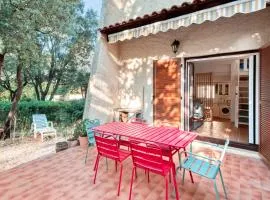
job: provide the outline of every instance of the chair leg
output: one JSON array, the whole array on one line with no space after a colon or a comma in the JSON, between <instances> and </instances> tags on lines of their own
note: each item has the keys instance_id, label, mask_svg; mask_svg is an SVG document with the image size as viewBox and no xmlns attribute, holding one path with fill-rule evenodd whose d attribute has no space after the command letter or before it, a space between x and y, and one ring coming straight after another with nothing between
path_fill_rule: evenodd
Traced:
<instances>
[{"instance_id":1,"label":"chair leg","mask_svg":"<svg viewBox=\"0 0 270 200\"><path fill-rule=\"evenodd\" d=\"M95 162L93 171L95 171L96 170L97 162L99 155L97 155Z\"/></svg>"},{"instance_id":2,"label":"chair leg","mask_svg":"<svg viewBox=\"0 0 270 200\"><path fill-rule=\"evenodd\" d=\"M149 170L147 170L148 182L149 184L150 182L150 175Z\"/></svg>"},{"instance_id":3,"label":"chair leg","mask_svg":"<svg viewBox=\"0 0 270 200\"><path fill-rule=\"evenodd\" d=\"M220 175L223 188L225 196L226 200L227 198L227 194L224 182L223 177L221 171L221 169L219 169L219 171Z\"/></svg>"},{"instance_id":4,"label":"chair leg","mask_svg":"<svg viewBox=\"0 0 270 200\"><path fill-rule=\"evenodd\" d=\"M94 184L95 184L97 173L99 164L100 156L98 155L97 159L96 163L97 161L96 166L94 178Z\"/></svg>"},{"instance_id":5,"label":"chair leg","mask_svg":"<svg viewBox=\"0 0 270 200\"><path fill-rule=\"evenodd\" d=\"M175 189L176 199L177 200L179 200L179 196L177 184L176 179L176 174L173 174L173 181Z\"/></svg>"},{"instance_id":6,"label":"chair leg","mask_svg":"<svg viewBox=\"0 0 270 200\"><path fill-rule=\"evenodd\" d=\"M214 187L216 195L216 200L219 200L220 199L219 194L217 187L216 180L214 180Z\"/></svg>"},{"instance_id":7,"label":"chair leg","mask_svg":"<svg viewBox=\"0 0 270 200\"><path fill-rule=\"evenodd\" d=\"M117 196L121 195L120 194L121 183L122 177L122 170L123 166L122 168L122 163L120 163L120 175L118 187L118 191Z\"/></svg>"},{"instance_id":8,"label":"chair leg","mask_svg":"<svg viewBox=\"0 0 270 200\"><path fill-rule=\"evenodd\" d=\"M85 165L87 161L88 152L89 148L89 144L86 152L85 161Z\"/></svg>"},{"instance_id":9,"label":"chair leg","mask_svg":"<svg viewBox=\"0 0 270 200\"><path fill-rule=\"evenodd\" d=\"M185 167L183 170L182 180L182 184L184 184L185 174Z\"/></svg>"},{"instance_id":10,"label":"chair leg","mask_svg":"<svg viewBox=\"0 0 270 200\"><path fill-rule=\"evenodd\" d=\"M131 180L130 187L129 200L131 200L132 187L134 178L134 175L136 171L136 167L133 167L132 171L132 175Z\"/></svg>"},{"instance_id":11,"label":"chair leg","mask_svg":"<svg viewBox=\"0 0 270 200\"><path fill-rule=\"evenodd\" d=\"M166 190L165 199L168 200L168 181L167 176L163 177L165 178L165 184Z\"/></svg>"},{"instance_id":12,"label":"chair leg","mask_svg":"<svg viewBox=\"0 0 270 200\"><path fill-rule=\"evenodd\" d=\"M170 169L169 176L169 183L171 183L171 171Z\"/></svg>"},{"instance_id":13,"label":"chair leg","mask_svg":"<svg viewBox=\"0 0 270 200\"><path fill-rule=\"evenodd\" d=\"M192 148L192 141L190 144L190 150L191 154L193 149Z\"/></svg>"},{"instance_id":14,"label":"chair leg","mask_svg":"<svg viewBox=\"0 0 270 200\"><path fill-rule=\"evenodd\" d=\"M193 176L191 171L189 171L190 176L192 184L193 182L194 184L194 181ZM187 157L187 153L185 152L185 157ZM184 152L185 150L186 152L186 148L184 148Z\"/></svg>"},{"instance_id":15,"label":"chair leg","mask_svg":"<svg viewBox=\"0 0 270 200\"><path fill-rule=\"evenodd\" d=\"M135 179L137 179L137 168L135 168ZM146 171L145 172L146 174Z\"/></svg>"},{"instance_id":16,"label":"chair leg","mask_svg":"<svg viewBox=\"0 0 270 200\"><path fill-rule=\"evenodd\" d=\"M115 159L115 169L117 173L117 161Z\"/></svg>"},{"instance_id":17,"label":"chair leg","mask_svg":"<svg viewBox=\"0 0 270 200\"><path fill-rule=\"evenodd\" d=\"M193 176L191 171L189 171L190 176L192 184L193 182L194 184Z\"/></svg>"}]
</instances>

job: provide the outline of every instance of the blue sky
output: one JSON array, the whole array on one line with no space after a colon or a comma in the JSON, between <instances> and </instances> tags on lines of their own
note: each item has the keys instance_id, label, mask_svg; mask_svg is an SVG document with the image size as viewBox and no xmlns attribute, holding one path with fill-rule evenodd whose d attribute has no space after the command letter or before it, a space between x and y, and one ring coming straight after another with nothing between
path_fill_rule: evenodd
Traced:
<instances>
[{"instance_id":1,"label":"blue sky","mask_svg":"<svg viewBox=\"0 0 270 200\"><path fill-rule=\"evenodd\" d=\"M85 4L86 9L87 8L91 8L96 11L97 11L98 15L100 15L101 6L102 2L102 0L84 0Z\"/></svg>"}]
</instances>

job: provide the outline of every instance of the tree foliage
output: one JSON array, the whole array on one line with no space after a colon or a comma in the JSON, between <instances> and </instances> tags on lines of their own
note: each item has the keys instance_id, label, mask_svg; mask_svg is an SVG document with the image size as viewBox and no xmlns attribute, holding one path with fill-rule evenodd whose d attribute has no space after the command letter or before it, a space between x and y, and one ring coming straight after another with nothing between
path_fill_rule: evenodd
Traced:
<instances>
[{"instance_id":1,"label":"tree foliage","mask_svg":"<svg viewBox=\"0 0 270 200\"><path fill-rule=\"evenodd\" d=\"M10 127L10 123L15 114L17 105L21 97L24 86L28 84L33 85L38 99L45 100L49 93L51 100L59 87L74 83L74 78L77 72L83 72L85 66L89 66L92 51L96 35L96 30L97 24L96 15L92 10L85 13L83 4L78 0L0 0L0 79L1 86L9 92L12 105L5 124L5 133Z\"/></svg>"},{"instance_id":2,"label":"tree foliage","mask_svg":"<svg viewBox=\"0 0 270 200\"><path fill-rule=\"evenodd\" d=\"M96 16L93 11L89 11L84 14L81 8L76 11L76 15L70 21L63 29L61 33L46 34L40 33L37 38L37 42L39 46L39 50L38 55L31 62L31 68L27 71L30 78L30 83L34 86L36 94L38 100L45 100L48 95L51 101L59 88L60 87L71 88L79 83L74 81L76 76L83 73L86 73L91 61L91 52L92 54L96 35L96 28L97 24L96 20Z\"/></svg>"}]
</instances>

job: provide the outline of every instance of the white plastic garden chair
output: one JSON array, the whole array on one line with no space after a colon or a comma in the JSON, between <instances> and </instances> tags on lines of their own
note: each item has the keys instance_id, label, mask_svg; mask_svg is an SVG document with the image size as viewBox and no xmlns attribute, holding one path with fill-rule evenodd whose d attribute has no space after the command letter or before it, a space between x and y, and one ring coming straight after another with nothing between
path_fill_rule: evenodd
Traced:
<instances>
[{"instance_id":1,"label":"white plastic garden chair","mask_svg":"<svg viewBox=\"0 0 270 200\"><path fill-rule=\"evenodd\" d=\"M33 114L32 116L33 122L31 126L31 129L34 133L34 138L37 138L37 134L41 134L41 139L43 143L43 141L45 136L52 135L54 135L56 139L57 137L56 129L53 127L53 123L52 122L47 120L47 118L45 114Z\"/></svg>"}]
</instances>

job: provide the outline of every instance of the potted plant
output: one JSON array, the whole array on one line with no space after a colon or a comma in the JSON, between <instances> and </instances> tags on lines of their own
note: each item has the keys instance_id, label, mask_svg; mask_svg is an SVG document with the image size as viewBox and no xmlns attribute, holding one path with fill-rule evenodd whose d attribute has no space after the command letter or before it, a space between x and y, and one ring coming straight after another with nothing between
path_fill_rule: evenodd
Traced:
<instances>
[{"instance_id":1,"label":"potted plant","mask_svg":"<svg viewBox=\"0 0 270 200\"><path fill-rule=\"evenodd\" d=\"M79 121L76 125L74 131L74 138L79 138L79 140L80 146L85 148L88 147L88 139L87 134L83 121Z\"/></svg>"}]
</instances>

